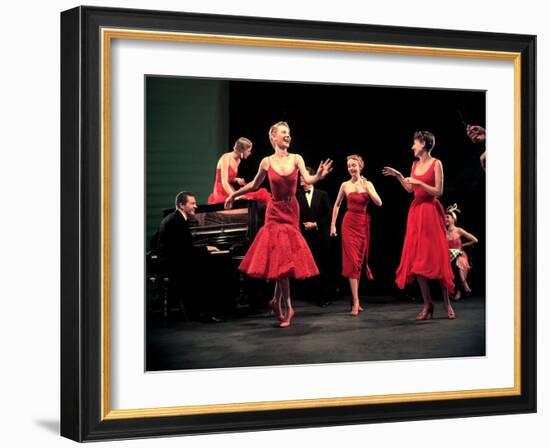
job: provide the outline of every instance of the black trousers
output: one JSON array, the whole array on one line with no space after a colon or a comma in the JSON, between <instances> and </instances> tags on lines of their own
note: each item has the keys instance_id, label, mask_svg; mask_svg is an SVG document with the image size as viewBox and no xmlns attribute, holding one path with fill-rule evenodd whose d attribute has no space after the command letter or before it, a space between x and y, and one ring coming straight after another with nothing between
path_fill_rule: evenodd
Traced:
<instances>
[{"instance_id":1,"label":"black trousers","mask_svg":"<svg viewBox=\"0 0 550 448\"><path fill-rule=\"evenodd\" d=\"M303 280L299 288L301 297L306 300L318 303L326 302L331 296L331 288L329 262L330 250L330 240L327 238L312 237L305 234L304 237L311 251L320 274L317 276Z\"/></svg>"}]
</instances>

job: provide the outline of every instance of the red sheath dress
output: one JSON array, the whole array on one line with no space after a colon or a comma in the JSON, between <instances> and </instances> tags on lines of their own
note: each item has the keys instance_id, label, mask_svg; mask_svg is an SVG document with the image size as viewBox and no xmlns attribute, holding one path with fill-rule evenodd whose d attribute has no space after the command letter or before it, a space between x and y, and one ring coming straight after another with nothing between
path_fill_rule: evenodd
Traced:
<instances>
[{"instance_id":1,"label":"red sheath dress","mask_svg":"<svg viewBox=\"0 0 550 448\"><path fill-rule=\"evenodd\" d=\"M212 193L208 196L208 204L224 202L228 195L223 187L221 180L221 169L217 168L216 171L216 175ZM271 196L269 192L264 188L261 188L256 191L244 195L244 198L267 204ZM237 172L229 165L228 180L229 184L236 178Z\"/></svg>"},{"instance_id":2,"label":"red sheath dress","mask_svg":"<svg viewBox=\"0 0 550 448\"><path fill-rule=\"evenodd\" d=\"M265 222L257 234L240 265L239 269L251 277L269 280L278 280L289 277L301 279L318 275L319 272L311 252L300 231L299 224L299 205L295 195L297 186L298 172L296 165L293 172L285 176L279 174L270 166L268 170L268 177L270 184L272 196L266 207Z\"/></svg>"},{"instance_id":3,"label":"red sheath dress","mask_svg":"<svg viewBox=\"0 0 550 448\"><path fill-rule=\"evenodd\" d=\"M414 198L409 209L406 232L403 247L400 264L396 272L396 283L399 288L403 289L407 283L411 283L417 274L430 279L439 279L442 285L451 292L454 290L454 276L452 271L446 238L445 215L443 207L437 198L427 192L419 186L413 184ZM413 165L411 176L431 186L435 186L435 168L436 158L424 174L415 176L416 161Z\"/></svg>"},{"instance_id":4,"label":"red sheath dress","mask_svg":"<svg viewBox=\"0 0 550 448\"><path fill-rule=\"evenodd\" d=\"M367 192L358 193L352 192L346 196L347 204L347 210L344 216L341 229L342 235L342 275L347 278L359 279L363 262L365 259L366 275L369 280L374 278L368 264L368 260L370 237L370 217L367 211L367 206L369 202L369 196Z\"/></svg>"}]
</instances>

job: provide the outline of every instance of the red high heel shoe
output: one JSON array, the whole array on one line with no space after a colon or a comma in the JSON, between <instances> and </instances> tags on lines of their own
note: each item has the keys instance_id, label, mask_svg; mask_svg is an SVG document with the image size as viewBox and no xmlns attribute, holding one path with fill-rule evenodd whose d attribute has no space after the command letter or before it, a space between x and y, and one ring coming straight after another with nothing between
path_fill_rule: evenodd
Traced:
<instances>
[{"instance_id":1,"label":"red high heel shoe","mask_svg":"<svg viewBox=\"0 0 550 448\"><path fill-rule=\"evenodd\" d=\"M291 320L295 314L293 308L290 308L289 311L287 318L284 321L280 323L279 327L283 328L288 327L291 325Z\"/></svg>"},{"instance_id":2,"label":"red high heel shoe","mask_svg":"<svg viewBox=\"0 0 550 448\"><path fill-rule=\"evenodd\" d=\"M447 311L447 315L448 319L456 319L456 314L450 304L449 304L446 310Z\"/></svg>"},{"instance_id":3,"label":"red high heel shoe","mask_svg":"<svg viewBox=\"0 0 550 448\"><path fill-rule=\"evenodd\" d=\"M350 315L351 315L355 316L364 311L364 310L359 303L357 310L354 310L353 301L351 302L351 306Z\"/></svg>"},{"instance_id":4,"label":"red high heel shoe","mask_svg":"<svg viewBox=\"0 0 550 448\"><path fill-rule=\"evenodd\" d=\"M279 321L283 321L284 317L280 309L276 304L277 303L275 299L273 299L268 302L268 310L270 314L275 315L275 316Z\"/></svg>"},{"instance_id":5,"label":"red high heel shoe","mask_svg":"<svg viewBox=\"0 0 550 448\"><path fill-rule=\"evenodd\" d=\"M427 308L423 308L421 312L416 316L416 321L424 320L428 319L428 315L430 319L433 319L433 314L434 308L433 303Z\"/></svg>"}]
</instances>

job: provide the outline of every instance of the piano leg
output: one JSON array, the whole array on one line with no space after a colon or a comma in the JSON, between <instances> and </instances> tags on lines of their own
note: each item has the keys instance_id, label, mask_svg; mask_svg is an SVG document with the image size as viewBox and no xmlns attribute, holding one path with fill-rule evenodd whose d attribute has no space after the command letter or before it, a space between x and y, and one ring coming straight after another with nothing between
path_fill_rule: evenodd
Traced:
<instances>
[{"instance_id":1,"label":"piano leg","mask_svg":"<svg viewBox=\"0 0 550 448\"><path fill-rule=\"evenodd\" d=\"M162 296L161 294L162 303L163 321L165 325L168 317L169 295L170 283L170 279L167 277L163 277L161 281L162 287Z\"/></svg>"},{"instance_id":2,"label":"piano leg","mask_svg":"<svg viewBox=\"0 0 550 448\"><path fill-rule=\"evenodd\" d=\"M236 301L236 312L248 311L250 308L250 302L246 287L246 279L244 273L238 270L238 267L244 257L245 256L233 256L232 259L235 269L238 273L238 295Z\"/></svg>"}]
</instances>

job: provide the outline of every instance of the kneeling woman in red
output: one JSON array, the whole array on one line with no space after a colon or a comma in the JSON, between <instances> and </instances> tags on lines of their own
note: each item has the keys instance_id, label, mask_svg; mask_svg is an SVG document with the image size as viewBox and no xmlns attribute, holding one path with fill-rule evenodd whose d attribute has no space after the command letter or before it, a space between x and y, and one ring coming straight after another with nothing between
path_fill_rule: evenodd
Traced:
<instances>
[{"instance_id":1,"label":"kneeling woman in red","mask_svg":"<svg viewBox=\"0 0 550 448\"><path fill-rule=\"evenodd\" d=\"M271 188L272 196L266 208L264 225L258 232L239 267L239 269L251 277L276 281L275 292L270 305L281 321L280 327L289 327L294 313L290 295L289 278L303 279L317 275L319 272L309 248L300 231L299 224L299 206L296 196L298 171L307 183L313 184L322 179L332 170L332 161L328 160L321 163L315 175L311 176L306 169L303 158L299 155L288 153L291 139L288 124L284 122L278 122L269 129L269 137L275 153L271 156L262 159L258 172L254 180L229 196L225 202L225 207L230 208L236 198L257 189L267 175Z\"/></svg>"},{"instance_id":2,"label":"kneeling woman in red","mask_svg":"<svg viewBox=\"0 0 550 448\"><path fill-rule=\"evenodd\" d=\"M235 191L235 186L242 186L246 184L245 180L237 177L238 168L242 160L246 160L252 153L252 142L248 139L244 137L240 137L235 143L232 151L225 153L219 158L216 168L216 174L212 192L208 198L208 204L218 203L222 203L229 195ZM261 188L256 191L248 194L245 198L266 204L269 200L270 194L265 188Z\"/></svg>"},{"instance_id":3,"label":"kneeling woman in red","mask_svg":"<svg viewBox=\"0 0 550 448\"><path fill-rule=\"evenodd\" d=\"M402 290L406 283L411 283L417 277L424 301L423 310L417 315L416 320L422 320L433 317L433 305L430 294L428 279L437 279L440 283L443 295L443 304L449 319L454 319L456 315L449 302L449 291L454 291L454 278L449 257L446 238L445 212L438 198L443 194L443 167L441 162L430 155L435 143L435 138L432 133L425 131L416 131L413 137L414 142L412 148L414 155L418 160L413 163L410 177L405 178L400 172L390 167L384 167L383 175L396 177L405 190L410 193L414 193L414 198L410 206L407 221L407 225L400 264L396 272L396 284Z\"/></svg>"},{"instance_id":4,"label":"kneeling woman in red","mask_svg":"<svg viewBox=\"0 0 550 448\"><path fill-rule=\"evenodd\" d=\"M372 183L363 177L361 173L364 167L364 160L358 155L351 155L346 158L348 169L351 179L342 183L333 209L330 235L336 237L336 222L341 204L345 196L347 203L347 210L344 216L341 227L342 235L342 275L349 279L352 296L352 308L350 314L356 316L364 309L360 306L358 292L363 262L365 262L366 275L369 280L373 278L368 262L370 239L370 217L367 210L368 203L372 200L377 206L381 206L382 202Z\"/></svg>"}]
</instances>

